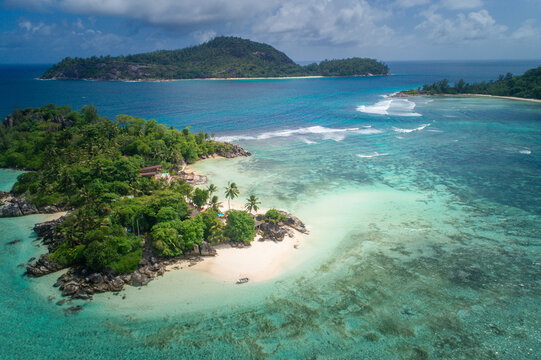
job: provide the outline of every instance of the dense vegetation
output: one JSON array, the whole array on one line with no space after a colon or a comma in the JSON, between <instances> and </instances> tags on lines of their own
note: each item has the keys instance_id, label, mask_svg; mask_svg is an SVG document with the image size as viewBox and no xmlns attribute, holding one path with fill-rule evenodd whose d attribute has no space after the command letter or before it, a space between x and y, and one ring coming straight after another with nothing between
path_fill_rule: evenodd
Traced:
<instances>
[{"instance_id":1,"label":"dense vegetation","mask_svg":"<svg viewBox=\"0 0 541 360\"><path fill-rule=\"evenodd\" d=\"M527 70L523 75L515 76L509 73L499 76L498 80L494 81L474 83L470 84L461 79L457 82L451 85L447 79L441 80L429 85L424 85L421 89L405 92L407 94L425 94L429 95L444 94L482 94L500 96L507 96L524 98L541 99L541 67Z\"/></svg>"},{"instance_id":2,"label":"dense vegetation","mask_svg":"<svg viewBox=\"0 0 541 360\"><path fill-rule=\"evenodd\" d=\"M326 60L318 64L313 64L306 66L301 66L292 61L288 56L269 45L235 37L218 37L206 43L179 50L163 50L147 53L116 57L66 58L59 63L53 66L43 74L42 79L88 79L111 80L174 79L213 78L266 77L305 76L313 75L336 76L346 76L376 74L388 74L388 66L373 59L355 58L340 60Z\"/></svg>"},{"instance_id":3,"label":"dense vegetation","mask_svg":"<svg viewBox=\"0 0 541 360\"><path fill-rule=\"evenodd\" d=\"M86 106L79 112L65 106L48 105L43 107L17 110L6 118L0 126L0 166L25 168L30 171L20 175L13 189L14 193L26 196L38 207L51 206L77 209L57 228L63 242L48 256L54 263L64 266L80 264L95 270L112 270L123 274L137 269L145 248L161 256L177 256L193 250L195 245L203 242L216 243L229 240L247 242L252 241L255 233L253 220L247 212L232 213L232 221L225 224L219 219L217 211L212 208L200 214L198 210L208 202L211 192L216 192L216 187L210 185L209 190L195 189L178 178L170 182L140 176L140 168L161 163L164 170L174 175L182 161L193 162L202 156L222 151L232 145L214 141L205 133L192 134L188 128L179 131L159 124L155 121L121 115L114 120L99 116L94 106ZM215 209L220 203L214 195L211 199Z\"/></svg>"}]
</instances>

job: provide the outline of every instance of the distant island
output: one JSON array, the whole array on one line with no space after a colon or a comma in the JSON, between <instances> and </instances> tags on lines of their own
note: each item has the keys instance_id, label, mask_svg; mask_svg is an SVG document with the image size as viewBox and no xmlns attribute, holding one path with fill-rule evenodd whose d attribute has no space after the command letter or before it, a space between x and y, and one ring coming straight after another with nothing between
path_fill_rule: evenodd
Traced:
<instances>
[{"instance_id":1,"label":"distant island","mask_svg":"<svg viewBox=\"0 0 541 360\"><path fill-rule=\"evenodd\" d=\"M249 246L258 233L262 239L281 241L286 236L307 232L303 223L291 214L274 209L257 214L259 200L255 194L248 194L245 205L240 209L221 208L216 186L194 187L205 183L207 177L185 171L186 165L205 158L219 156L228 158L252 155L237 145L217 141L204 132L193 133L187 128L180 130L149 120L119 114L114 121L100 115L92 104L76 112L67 106L47 105L43 107L16 110L0 123L0 166L28 170L19 176L11 192L0 192L0 218L42 213L66 213L58 219L35 225L35 229L49 252L25 265L29 276L41 276L68 268L55 284L65 296L87 300L96 292L120 291L125 284L141 286L164 273L168 265L180 260L196 262L203 256L216 256L214 245L227 243L236 247ZM239 189L232 181L223 191L228 202L239 196Z\"/></svg>"},{"instance_id":2,"label":"distant island","mask_svg":"<svg viewBox=\"0 0 541 360\"><path fill-rule=\"evenodd\" d=\"M452 85L445 79L430 84L426 84L420 89L401 91L393 96L400 97L432 95L481 95L541 100L541 66L526 71L523 75L515 76L509 73L502 75L495 81L472 83L467 83L462 79Z\"/></svg>"},{"instance_id":3,"label":"distant island","mask_svg":"<svg viewBox=\"0 0 541 360\"><path fill-rule=\"evenodd\" d=\"M388 66L374 59L362 58L351 58L339 60L328 60L304 66L297 64L282 52L269 45L235 37L218 37L203 44L178 50L163 50L133 55L113 57L67 58L49 68L40 79L77 80L130 81L153 80L203 79L216 78L269 78L323 76L353 76L384 75L388 74Z\"/></svg>"}]
</instances>

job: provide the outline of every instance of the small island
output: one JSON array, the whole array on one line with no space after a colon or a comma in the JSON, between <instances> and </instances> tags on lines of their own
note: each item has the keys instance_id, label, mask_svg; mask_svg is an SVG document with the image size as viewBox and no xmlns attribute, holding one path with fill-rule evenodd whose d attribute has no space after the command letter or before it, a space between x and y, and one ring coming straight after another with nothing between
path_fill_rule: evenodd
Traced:
<instances>
[{"instance_id":1,"label":"small island","mask_svg":"<svg viewBox=\"0 0 541 360\"><path fill-rule=\"evenodd\" d=\"M490 96L519 99L537 100L541 100L541 66L526 71L523 75L517 76L513 76L510 72L505 75L500 75L496 81L474 83L470 84L461 79L452 85L447 79L440 80L431 84L425 84L419 89L402 91L392 96L396 97L447 95L480 96Z\"/></svg>"},{"instance_id":2,"label":"small island","mask_svg":"<svg viewBox=\"0 0 541 360\"><path fill-rule=\"evenodd\" d=\"M367 58L353 58L337 60L328 60L304 66L297 64L282 52L269 45L235 37L218 37L200 45L177 50L163 50L133 55L113 57L67 58L54 65L42 75L40 79L123 81L174 80L187 79L219 79L252 78L313 77L332 76L355 76L388 75L388 66L376 60Z\"/></svg>"},{"instance_id":3,"label":"small island","mask_svg":"<svg viewBox=\"0 0 541 360\"><path fill-rule=\"evenodd\" d=\"M205 256L216 256L216 244L228 244L233 247L248 247L256 236L261 240L281 241L295 232L307 233L305 226L296 216L272 208L263 213L257 213L260 202L255 194L248 194L244 209L231 209L230 200L239 196L239 190L233 181L224 190L228 211L223 211L216 185L194 187L206 183L206 177L186 170L188 165L200 159L219 156L229 158L252 155L237 145L217 141L204 132L193 133L187 128L178 130L153 121L119 114L114 121L98 115L96 107L89 105L76 112L67 106L47 105L43 107L13 111L0 125L0 166L28 170L19 176L11 192L0 192L0 218L41 213L60 213L60 218L35 225L34 229L49 250L38 259L30 259L26 267L28 276L42 276L68 268L55 284L66 297L89 300L94 293L111 291L118 292L126 285L138 286L145 285L179 261L199 262Z\"/></svg>"}]
</instances>

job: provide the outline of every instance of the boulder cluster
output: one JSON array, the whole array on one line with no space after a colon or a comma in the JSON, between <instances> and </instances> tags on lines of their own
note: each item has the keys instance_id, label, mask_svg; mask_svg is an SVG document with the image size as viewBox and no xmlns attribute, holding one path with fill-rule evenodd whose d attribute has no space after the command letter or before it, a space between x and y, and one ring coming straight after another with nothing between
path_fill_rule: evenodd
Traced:
<instances>
[{"instance_id":1,"label":"boulder cluster","mask_svg":"<svg viewBox=\"0 0 541 360\"><path fill-rule=\"evenodd\" d=\"M0 191L0 217L15 217L28 215L42 213L54 213L62 210L54 206L45 206L39 208L32 204L30 200L25 197L13 195L12 193Z\"/></svg>"},{"instance_id":2,"label":"boulder cluster","mask_svg":"<svg viewBox=\"0 0 541 360\"><path fill-rule=\"evenodd\" d=\"M226 147L229 149L216 153L220 156L227 158L233 158L243 156L247 157L252 155L251 153L245 150L240 146L235 144L227 143L226 144L231 146Z\"/></svg>"},{"instance_id":3,"label":"boulder cluster","mask_svg":"<svg viewBox=\"0 0 541 360\"><path fill-rule=\"evenodd\" d=\"M256 229L261 236L263 240L284 241L285 236L294 237L294 230L307 234L308 231L304 223L296 217L284 211L277 211L281 214L281 219L277 221L277 220L269 218L262 214L258 214L255 219L256 221Z\"/></svg>"},{"instance_id":4,"label":"boulder cluster","mask_svg":"<svg viewBox=\"0 0 541 360\"><path fill-rule=\"evenodd\" d=\"M144 286L155 278L164 274L168 265L172 265L180 260L189 260L189 267L200 261L202 256L216 256L216 251L208 242L204 242L194 246L194 250L180 257L169 259L163 259L155 256L151 248L146 247L143 252L143 256L137 269L129 274L117 274L112 271L95 272L85 267L72 267L67 272L60 276L54 286L59 288L63 296L75 299L89 300L96 293L121 291L125 285L138 286ZM30 259L30 262L26 265L27 275L38 277L62 270L66 266L59 265L50 260L49 254L56 250L62 241L61 235L56 232L57 226L63 222L66 217L62 217L58 219L36 224L34 230L42 240L49 250L48 254L44 254L34 262L35 258ZM66 300L60 300L59 303L63 304Z\"/></svg>"}]
</instances>

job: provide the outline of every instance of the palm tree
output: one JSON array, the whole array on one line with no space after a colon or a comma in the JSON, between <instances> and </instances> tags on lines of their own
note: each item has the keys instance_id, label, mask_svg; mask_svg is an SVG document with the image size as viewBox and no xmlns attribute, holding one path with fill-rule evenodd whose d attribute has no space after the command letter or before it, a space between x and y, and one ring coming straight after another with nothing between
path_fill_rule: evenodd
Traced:
<instances>
[{"instance_id":1,"label":"palm tree","mask_svg":"<svg viewBox=\"0 0 541 360\"><path fill-rule=\"evenodd\" d=\"M259 210L258 204L260 204L257 197L253 194L251 194L247 200L245 207L250 213L251 215L252 211L252 210L257 212L258 208Z\"/></svg>"},{"instance_id":2,"label":"palm tree","mask_svg":"<svg viewBox=\"0 0 541 360\"><path fill-rule=\"evenodd\" d=\"M214 195L211 199L209 203L209 204L215 211L219 211L219 209L222 204L223 203L219 202L218 196Z\"/></svg>"},{"instance_id":3,"label":"palm tree","mask_svg":"<svg viewBox=\"0 0 541 360\"><path fill-rule=\"evenodd\" d=\"M207 190L209 193L209 198L211 198L213 193L217 192L218 189L217 188L214 184L210 184L207 189Z\"/></svg>"},{"instance_id":4,"label":"palm tree","mask_svg":"<svg viewBox=\"0 0 541 360\"><path fill-rule=\"evenodd\" d=\"M231 209L230 204L230 200L233 199L239 195L239 191L236 185L236 183L232 182L228 182L228 186L226 188L225 192L225 196L228 200L228 204L229 210Z\"/></svg>"}]
</instances>

